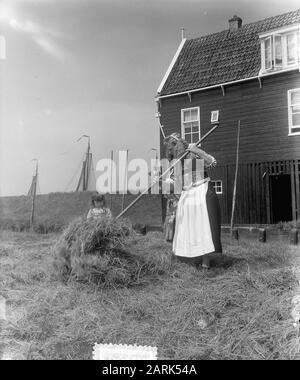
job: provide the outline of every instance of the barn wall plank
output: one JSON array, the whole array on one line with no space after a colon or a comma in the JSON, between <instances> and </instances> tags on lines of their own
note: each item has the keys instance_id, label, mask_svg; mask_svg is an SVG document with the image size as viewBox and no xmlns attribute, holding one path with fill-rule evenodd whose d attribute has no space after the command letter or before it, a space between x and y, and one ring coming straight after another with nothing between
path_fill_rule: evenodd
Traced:
<instances>
[{"instance_id":1,"label":"barn wall plank","mask_svg":"<svg viewBox=\"0 0 300 380\"><path fill-rule=\"evenodd\" d=\"M241 119L240 152L240 162L253 162L287 160L300 158L300 136L288 136L288 122L287 91L292 88L300 87L300 75L298 71L281 75L272 76L263 79L263 85L260 89L256 80L237 85L228 86L224 97L219 89L205 91L194 94L190 103L187 96L180 96L172 98L163 99L161 111L162 116L161 121L164 126L166 135L181 130L181 109L200 106L201 130L202 135L211 128L210 119L211 110L220 110L220 126L202 145L203 149L214 155L219 163L234 163L235 159L236 137L236 128L238 120ZM163 147L161 143L162 154L163 156Z\"/></svg>"},{"instance_id":2,"label":"barn wall plank","mask_svg":"<svg viewBox=\"0 0 300 380\"><path fill-rule=\"evenodd\" d=\"M296 219L299 220L300 218L300 201L299 176L299 164L297 160L295 163L295 188L296 192L295 194L296 208L297 210L296 215Z\"/></svg>"},{"instance_id":3,"label":"barn wall plank","mask_svg":"<svg viewBox=\"0 0 300 380\"><path fill-rule=\"evenodd\" d=\"M296 200L295 183L295 176L294 161L292 160L290 164L291 166L291 188L292 194L292 204L293 220L296 220L297 217L296 212Z\"/></svg>"}]
</instances>

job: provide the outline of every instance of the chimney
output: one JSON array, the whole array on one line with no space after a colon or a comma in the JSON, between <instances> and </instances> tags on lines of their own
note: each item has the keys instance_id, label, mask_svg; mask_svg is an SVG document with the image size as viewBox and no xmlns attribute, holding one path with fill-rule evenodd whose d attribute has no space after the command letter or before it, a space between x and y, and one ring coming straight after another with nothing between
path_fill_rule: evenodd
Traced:
<instances>
[{"instance_id":1,"label":"chimney","mask_svg":"<svg viewBox=\"0 0 300 380\"><path fill-rule=\"evenodd\" d=\"M242 26L242 19L236 15L234 15L229 21L229 29L231 32L238 31Z\"/></svg>"}]
</instances>

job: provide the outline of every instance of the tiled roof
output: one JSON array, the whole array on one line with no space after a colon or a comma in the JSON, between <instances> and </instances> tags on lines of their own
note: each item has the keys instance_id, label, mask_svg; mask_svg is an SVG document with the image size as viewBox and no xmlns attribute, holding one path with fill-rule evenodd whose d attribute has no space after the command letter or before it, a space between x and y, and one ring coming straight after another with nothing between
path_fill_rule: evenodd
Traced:
<instances>
[{"instance_id":1,"label":"tiled roof","mask_svg":"<svg viewBox=\"0 0 300 380\"><path fill-rule=\"evenodd\" d=\"M239 30L231 32L227 30L198 38L186 41L160 93L161 96L210 86L248 78L258 75L261 67L261 62L260 43L258 34L270 30L282 27L300 22L300 9L298 10L244 25Z\"/></svg>"}]
</instances>

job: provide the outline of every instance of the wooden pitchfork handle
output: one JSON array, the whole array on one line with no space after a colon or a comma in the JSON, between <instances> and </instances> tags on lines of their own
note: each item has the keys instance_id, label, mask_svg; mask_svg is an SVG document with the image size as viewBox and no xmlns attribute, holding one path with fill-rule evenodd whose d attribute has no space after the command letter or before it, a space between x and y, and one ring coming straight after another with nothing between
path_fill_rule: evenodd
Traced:
<instances>
[{"instance_id":1,"label":"wooden pitchfork handle","mask_svg":"<svg viewBox=\"0 0 300 380\"><path fill-rule=\"evenodd\" d=\"M135 199L118 215L116 216L116 220L117 219L124 215L143 195L147 194L156 182L152 182L150 186L145 190ZM189 151L187 150L171 165L159 176L158 180L159 180L167 174L184 158L188 155ZM220 124L217 124L207 132L195 145L197 146L209 136L219 125Z\"/></svg>"}]
</instances>

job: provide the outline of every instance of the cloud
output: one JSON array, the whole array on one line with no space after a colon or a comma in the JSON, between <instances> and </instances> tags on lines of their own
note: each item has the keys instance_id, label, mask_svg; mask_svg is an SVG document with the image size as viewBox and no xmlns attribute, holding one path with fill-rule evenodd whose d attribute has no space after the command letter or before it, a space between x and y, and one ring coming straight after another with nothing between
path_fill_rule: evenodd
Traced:
<instances>
[{"instance_id":1,"label":"cloud","mask_svg":"<svg viewBox=\"0 0 300 380\"><path fill-rule=\"evenodd\" d=\"M50 116L52 114L52 110L50 108L46 108L42 111L48 116Z\"/></svg>"},{"instance_id":2,"label":"cloud","mask_svg":"<svg viewBox=\"0 0 300 380\"><path fill-rule=\"evenodd\" d=\"M18 21L18 20L14 18L10 18L9 21L9 26L15 30L20 31L27 33L34 34L40 34L41 32L41 30L37 25L30 21L26 21L22 23Z\"/></svg>"},{"instance_id":3,"label":"cloud","mask_svg":"<svg viewBox=\"0 0 300 380\"><path fill-rule=\"evenodd\" d=\"M10 19L10 26L15 30L30 34L37 45L45 52L55 58L59 60L63 58L63 53L58 46L49 35L50 33L45 29L40 27L36 24L30 21L26 21L23 23L18 22L16 19Z\"/></svg>"},{"instance_id":4,"label":"cloud","mask_svg":"<svg viewBox=\"0 0 300 380\"><path fill-rule=\"evenodd\" d=\"M54 40L54 38L60 37L58 33L41 26L29 20L22 21L16 17L16 11L14 6L17 2L9 5L5 2L0 5L0 19L8 25L12 29L18 32L26 33L26 34L30 35L34 42L46 53L57 59L61 60L63 57L63 53ZM50 0L55 1L57 0Z\"/></svg>"},{"instance_id":5,"label":"cloud","mask_svg":"<svg viewBox=\"0 0 300 380\"><path fill-rule=\"evenodd\" d=\"M63 58L63 53L61 49L52 41L51 40L41 36L34 36L33 38L36 43L42 50L58 60L62 60Z\"/></svg>"}]
</instances>

